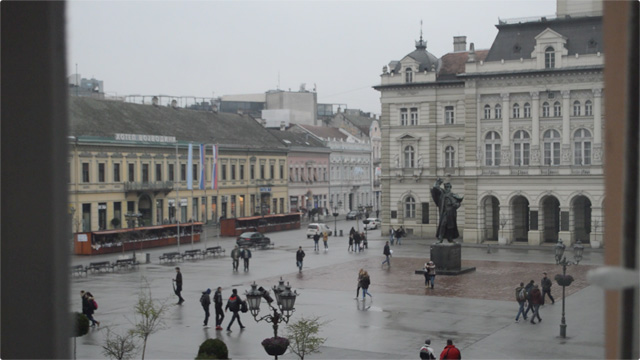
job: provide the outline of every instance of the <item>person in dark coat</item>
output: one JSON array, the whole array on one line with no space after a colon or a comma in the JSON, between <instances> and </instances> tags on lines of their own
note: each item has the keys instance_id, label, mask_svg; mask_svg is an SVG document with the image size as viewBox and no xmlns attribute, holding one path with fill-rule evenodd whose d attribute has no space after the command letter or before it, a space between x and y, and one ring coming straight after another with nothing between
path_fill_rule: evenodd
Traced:
<instances>
[{"instance_id":1,"label":"person in dark coat","mask_svg":"<svg viewBox=\"0 0 640 360\"><path fill-rule=\"evenodd\" d=\"M460 196L451 192L451 183L445 183L443 190L440 185L444 182L441 178L438 178L431 190L431 194L434 201L437 205L439 209L439 221L436 233L439 243L442 243L445 238L450 242L459 237L459 234L457 224L457 209L460 207L463 197Z\"/></svg>"},{"instance_id":2,"label":"person in dark coat","mask_svg":"<svg viewBox=\"0 0 640 360\"><path fill-rule=\"evenodd\" d=\"M82 312L90 321L92 326L96 325L100 326L100 322L95 320L93 317L93 315L96 309L95 302L93 295L89 292L81 291L82 307Z\"/></svg>"},{"instance_id":3,"label":"person in dark coat","mask_svg":"<svg viewBox=\"0 0 640 360\"><path fill-rule=\"evenodd\" d=\"M357 231L353 233L354 243L354 250L355 252L359 252L360 250L361 237L359 233Z\"/></svg>"},{"instance_id":4,"label":"person in dark coat","mask_svg":"<svg viewBox=\"0 0 640 360\"><path fill-rule=\"evenodd\" d=\"M216 330L222 330L222 326L221 325L224 319L223 301L221 293L222 288L220 287L219 286L214 294L213 302L214 301L216 320Z\"/></svg>"},{"instance_id":5,"label":"person in dark coat","mask_svg":"<svg viewBox=\"0 0 640 360\"><path fill-rule=\"evenodd\" d=\"M447 344L443 350L440 356L440 360L449 359L461 359L461 354L459 350L453 345L453 341L451 339L447 339Z\"/></svg>"},{"instance_id":6,"label":"person in dark coat","mask_svg":"<svg viewBox=\"0 0 640 360\"><path fill-rule=\"evenodd\" d=\"M368 291L368 289L370 285L370 277L368 273L365 270L360 281L360 287L362 288L363 300L364 301L366 297L366 295L369 295L372 300L372 296Z\"/></svg>"},{"instance_id":7,"label":"person in dark coat","mask_svg":"<svg viewBox=\"0 0 640 360\"><path fill-rule=\"evenodd\" d=\"M208 289L202 293L200 301L205 313L205 318L203 324L204 328L209 328L208 324L208 320L210 316L210 312L209 310L211 302L210 297L211 289Z\"/></svg>"},{"instance_id":8,"label":"person in dark coat","mask_svg":"<svg viewBox=\"0 0 640 360\"><path fill-rule=\"evenodd\" d=\"M554 305L555 301L550 292L551 287L552 285L552 281L547 277L547 273L545 272L544 271L543 276L543 277L541 281L542 293L542 305L544 305L545 295L546 293Z\"/></svg>"},{"instance_id":9,"label":"person in dark coat","mask_svg":"<svg viewBox=\"0 0 640 360\"><path fill-rule=\"evenodd\" d=\"M516 300L519 304L519 308L515 321L519 323L519 318L520 314L522 314L525 321L527 320L527 317L525 313L526 295L526 289L524 297L520 297L521 291L525 289L523 281L522 283L521 281L520 286L516 287L515 292Z\"/></svg>"},{"instance_id":10,"label":"person in dark coat","mask_svg":"<svg viewBox=\"0 0 640 360\"><path fill-rule=\"evenodd\" d=\"M305 256L305 254L300 245L299 248L296 253L296 263L298 268L300 273L302 270L303 264L303 260Z\"/></svg>"},{"instance_id":11,"label":"person in dark coat","mask_svg":"<svg viewBox=\"0 0 640 360\"><path fill-rule=\"evenodd\" d=\"M389 245L389 241L388 240L385 244L383 251L383 253L386 257L386 258L382 263L382 265L383 267L386 262L390 268L390 261L391 253Z\"/></svg>"},{"instance_id":12,"label":"person in dark coat","mask_svg":"<svg viewBox=\"0 0 640 360\"><path fill-rule=\"evenodd\" d=\"M233 289L232 294L228 300L225 308L225 312L230 309L233 313L232 318L226 329L229 332L231 332L231 326L234 322L237 319L240 326L241 330L245 328L242 323L238 313L240 312L241 300L237 293L237 289Z\"/></svg>"},{"instance_id":13,"label":"person in dark coat","mask_svg":"<svg viewBox=\"0 0 640 360\"><path fill-rule=\"evenodd\" d=\"M395 234L396 242L397 245L401 245L401 239L404 235L404 230L402 226L401 226L396 230Z\"/></svg>"},{"instance_id":14,"label":"person in dark coat","mask_svg":"<svg viewBox=\"0 0 640 360\"><path fill-rule=\"evenodd\" d=\"M537 285L533 285L533 286L530 292L530 296L529 303L532 305L533 309L533 313L531 317L531 321L529 321L533 324L536 324L535 319L537 317L540 323L542 319L539 314L539 308L542 303L543 298L542 297L541 292Z\"/></svg>"},{"instance_id":15,"label":"person in dark coat","mask_svg":"<svg viewBox=\"0 0 640 360\"><path fill-rule=\"evenodd\" d=\"M528 304L526 309L523 315L526 320L529 311L533 311L533 305L531 301L530 300L530 296L531 290L535 284L533 279L525 286L526 297Z\"/></svg>"},{"instance_id":16,"label":"person in dark coat","mask_svg":"<svg viewBox=\"0 0 640 360\"><path fill-rule=\"evenodd\" d=\"M348 252L351 251L353 251L354 240L354 236L353 233L350 233L349 236L348 244L349 244L348 248Z\"/></svg>"},{"instance_id":17,"label":"person in dark coat","mask_svg":"<svg viewBox=\"0 0 640 360\"><path fill-rule=\"evenodd\" d=\"M319 245L320 235L319 231L315 231L317 232L313 235L314 245L314 251L319 251Z\"/></svg>"},{"instance_id":18,"label":"person in dark coat","mask_svg":"<svg viewBox=\"0 0 640 360\"><path fill-rule=\"evenodd\" d=\"M177 304L177 305L181 305L184 301L184 300L181 296L182 287L183 283L182 276L179 266L175 268L176 272L176 278L174 279L173 280L175 284L174 291L177 296L178 296L179 300Z\"/></svg>"},{"instance_id":19,"label":"person in dark coat","mask_svg":"<svg viewBox=\"0 0 640 360\"><path fill-rule=\"evenodd\" d=\"M247 247L246 247L241 250L240 255L244 262L244 271L249 271L249 263L250 259L252 256L252 254L249 248Z\"/></svg>"},{"instance_id":20,"label":"person in dark coat","mask_svg":"<svg viewBox=\"0 0 640 360\"><path fill-rule=\"evenodd\" d=\"M239 261L240 255L240 251L237 244L231 252L232 266L234 271L238 271Z\"/></svg>"}]
</instances>

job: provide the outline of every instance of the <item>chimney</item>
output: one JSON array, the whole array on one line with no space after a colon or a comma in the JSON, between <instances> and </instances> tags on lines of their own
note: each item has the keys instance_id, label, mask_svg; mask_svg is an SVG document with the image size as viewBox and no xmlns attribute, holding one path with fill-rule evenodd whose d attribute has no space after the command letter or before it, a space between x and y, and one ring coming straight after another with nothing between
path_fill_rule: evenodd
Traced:
<instances>
[{"instance_id":1,"label":"chimney","mask_svg":"<svg viewBox=\"0 0 640 360\"><path fill-rule=\"evenodd\" d=\"M175 108L179 107L177 106L177 102L175 99L171 101L171 107L175 109Z\"/></svg>"},{"instance_id":2,"label":"chimney","mask_svg":"<svg viewBox=\"0 0 640 360\"><path fill-rule=\"evenodd\" d=\"M284 131L286 130L286 126L285 121L281 121L280 126L280 131Z\"/></svg>"},{"instance_id":3,"label":"chimney","mask_svg":"<svg viewBox=\"0 0 640 360\"><path fill-rule=\"evenodd\" d=\"M474 47L474 43L470 43L470 48L468 56L468 58L467 62L476 62L476 55Z\"/></svg>"},{"instance_id":4,"label":"chimney","mask_svg":"<svg viewBox=\"0 0 640 360\"><path fill-rule=\"evenodd\" d=\"M152 105L154 106L158 106L158 104L159 100L157 96L154 96L152 99Z\"/></svg>"},{"instance_id":5,"label":"chimney","mask_svg":"<svg viewBox=\"0 0 640 360\"><path fill-rule=\"evenodd\" d=\"M466 51L466 36L454 36L453 39L454 48L454 52Z\"/></svg>"}]
</instances>

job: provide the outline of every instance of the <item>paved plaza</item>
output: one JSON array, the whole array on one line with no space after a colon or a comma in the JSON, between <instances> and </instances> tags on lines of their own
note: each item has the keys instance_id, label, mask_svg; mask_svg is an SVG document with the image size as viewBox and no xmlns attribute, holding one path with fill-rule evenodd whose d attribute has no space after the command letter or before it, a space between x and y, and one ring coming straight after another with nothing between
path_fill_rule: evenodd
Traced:
<instances>
[{"instance_id":1,"label":"paved plaza","mask_svg":"<svg viewBox=\"0 0 640 360\"><path fill-rule=\"evenodd\" d=\"M222 286L225 303L234 287L243 295L253 281L269 289L282 277L299 293L292 322L301 317L320 316L326 323L320 336L328 338L319 354L307 355L308 359L415 359L425 338L430 338L438 356L450 337L466 359L598 359L604 357L604 291L586 283L586 271L603 264L603 251L587 249L579 266L568 267L567 272L577 279L566 290L567 339L558 338L562 306L562 289L554 282L552 294L556 300L555 306L546 301L540 312L543 321L535 325L526 322L514 323L518 306L514 299L514 287L532 279L539 283L545 270L550 278L563 270L554 263L552 246L530 247L523 245L491 246L490 253L485 245L462 245L462 267L476 267L476 271L459 276L436 276L435 289L425 289L423 276L413 274L429 258L429 246L434 240L404 239L401 246L395 245L390 267L382 267L382 249L388 236L382 236L379 230L369 232L369 249L359 253L347 252L347 237L329 237L329 252L313 252L313 240L306 239L303 229L269 234L275 245L274 249L253 251L249 272L233 272L229 255L236 238L209 237L206 243L194 244L193 248L218 245L226 249L226 256L164 264L159 263L158 257L164 252L175 251L177 247L141 250L151 255L151 263L141 265L138 269L74 276L71 282L71 310L80 311L80 289L92 292L100 305L94 317L102 324L77 340L77 359L104 358L101 347L108 329L121 333L133 327L134 307L141 284L148 283L154 298L171 304L165 320L165 328L150 336L146 351L146 359L195 359L199 345L206 339L217 337L226 342L232 359L264 359L268 357L259 342L274 334L270 323L255 322L250 313L240 314L246 329L241 331L235 323L231 333L202 328L204 313L199 301L201 291ZM361 267L370 273L372 300L355 300L357 272ZM180 266L183 274L185 303L179 307L172 288L175 266ZM120 254L93 256L73 256L72 263L87 265L92 261L115 260ZM303 271L299 273L295 263L295 251L301 245L306 253ZM356 221L340 221L337 227L346 232ZM295 355L287 352L282 359L296 359ZM191 249L193 245L181 245L180 251ZM212 305L210 323L216 324ZM231 319L231 313L227 313L223 326ZM267 314L265 304L260 315ZM285 333L283 323L278 334Z\"/></svg>"}]
</instances>

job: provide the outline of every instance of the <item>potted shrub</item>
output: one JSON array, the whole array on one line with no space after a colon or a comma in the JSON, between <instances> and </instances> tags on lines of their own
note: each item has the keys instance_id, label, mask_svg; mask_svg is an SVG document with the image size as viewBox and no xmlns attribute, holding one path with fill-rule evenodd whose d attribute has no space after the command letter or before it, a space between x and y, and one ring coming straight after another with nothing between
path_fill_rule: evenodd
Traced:
<instances>
[{"instance_id":1,"label":"potted shrub","mask_svg":"<svg viewBox=\"0 0 640 360\"><path fill-rule=\"evenodd\" d=\"M574 280L574 278L570 275L565 275L557 274L554 278L558 284L558 285L563 286L569 286Z\"/></svg>"},{"instance_id":2,"label":"potted shrub","mask_svg":"<svg viewBox=\"0 0 640 360\"><path fill-rule=\"evenodd\" d=\"M272 338L267 338L262 341L262 345L267 353L272 356L277 356L281 355L285 353L289 345L289 339L282 337L270 337Z\"/></svg>"},{"instance_id":3,"label":"potted shrub","mask_svg":"<svg viewBox=\"0 0 640 360\"><path fill-rule=\"evenodd\" d=\"M216 338L217 339L207 339L200 345L196 359L228 359L228 349L225 343L221 340Z\"/></svg>"},{"instance_id":4,"label":"potted shrub","mask_svg":"<svg viewBox=\"0 0 640 360\"><path fill-rule=\"evenodd\" d=\"M113 218L111 221L111 226L112 224L113 228L119 228L121 222L119 218Z\"/></svg>"}]
</instances>

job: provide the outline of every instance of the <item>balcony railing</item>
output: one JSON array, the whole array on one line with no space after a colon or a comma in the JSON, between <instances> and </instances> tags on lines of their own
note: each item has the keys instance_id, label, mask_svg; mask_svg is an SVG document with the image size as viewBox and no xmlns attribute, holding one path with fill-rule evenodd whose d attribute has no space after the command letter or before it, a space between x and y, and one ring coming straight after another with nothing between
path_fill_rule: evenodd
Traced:
<instances>
[{"instance_id":1,"label":"balcony railing","mask_svg":"<svg viewBox=\"0 0 640 360\"><path fill-rule=\"evenodd\" d=\"M174 187L174 183L171 181L161 181L157 182L125 182L124 187L125 191L171 191Z\"/></svg>"}]
</instances>

